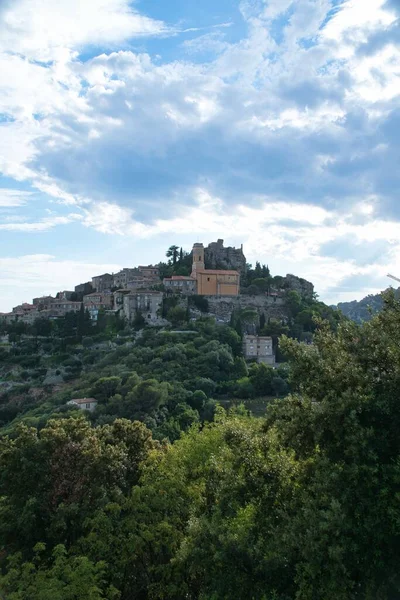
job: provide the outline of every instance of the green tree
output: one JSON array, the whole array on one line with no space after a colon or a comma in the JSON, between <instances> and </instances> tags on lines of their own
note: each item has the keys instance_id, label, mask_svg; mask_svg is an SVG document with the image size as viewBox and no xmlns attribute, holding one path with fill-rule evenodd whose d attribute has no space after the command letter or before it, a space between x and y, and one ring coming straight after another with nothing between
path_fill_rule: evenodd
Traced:
<instances>
[{"instance_id":1,"label":"green tree","mask_svg":"<svg viewBox=\"0 0 400 600\"><path fill-rule=\"evenodd\" d=\"M105 589L104 580L105 566L104 562L93 563L85 556L69 556L63 545L58 545L54 548L50 565L44 559L42 555L45 550L45 544L36 544L35 549L35 554L32 562L23 563L20 554L12 555L8 560L8 571L6 575L0 577L0 589L5 592L9 600L61 600L101 600L106 597L112 600L117 600L120 596L119 591L112 587Z\"/></svg>"},{"instance_id":2,"label":"green tree","mask_svg":"<svg viewBox=\"0 0 400 600\"><path fill-rule=\"evenodd\" d=\"M42 542L51 546L61 543L68 548L83 534L85 521L94 510L120 498L139 479L139 465L153 446L150 433L142 423L117 420L111 425L94 428L83 417L71 418L50 420L42 430L20 425L15 438L2 437L0 448L0 492L2 499L0 507L0 544L10 553L22 551L24 558L30 558L35 543Z\"/></svg>"},{"instance_id":3,"label":"green tree","mask_svg":"<svg viewBox=\"0 0 400 600\"><path fill-rule=\"evenodd\" d=\"M149 379L141 382L128 394L127 401L133 404L137 413L148 413L156 409L168 399L168 384L160 383L154 379Z\"/></svg>"},{"instance_id":4,"label":"green tree","mask_svg":"<svg viewBox=\"0 0 400 600\"><path fill-rule=\"evenodd\" d=\"M169 259L170 257L170 262L172 262L172 264L174 267L177 262L179 254L179 247L175 245L171 245L173 246L170 246L166 253L166 255Z\"/></svg>"},{"instance_id":5,"label":"green tree","mask_svg":"<svg viewBox=\"0 0 400 600\"><path fill-rule=\"evenodd\" d=\"M172 324L172 325L176 326L184 324L187 320L187 310L183 307L178 305L178 306L171 307L168 311L166 319L167 318Z\"/></svg>"},{"instance_id":6,"label":"green tree","mask_svg":"<svg viewBox=\"0 0 400 600\"><path fill-rule=\"evenodd\" d=\"M105 377L101 378L96 382L92 388L91 393L96 400L100 401L105 401L115 395L121 383L121 379L115 375L111 377Z\"/></svg>"}]
</instances>

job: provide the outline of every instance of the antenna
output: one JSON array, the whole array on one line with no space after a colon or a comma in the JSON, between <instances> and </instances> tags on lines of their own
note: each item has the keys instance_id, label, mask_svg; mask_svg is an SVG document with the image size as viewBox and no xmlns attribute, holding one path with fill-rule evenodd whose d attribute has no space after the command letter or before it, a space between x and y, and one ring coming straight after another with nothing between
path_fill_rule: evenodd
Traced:
<instances>
[{"instance_id":1,"label":"antenna","mask_svg":"<svg viewBox=\"0 0 400 600\"><path fill-rule=\"evenodd\" d=\"M400 278L398 278L390 274L387 274L387 278L388 277L398 282L400 282Z\"/></svg>"}]
</instances>

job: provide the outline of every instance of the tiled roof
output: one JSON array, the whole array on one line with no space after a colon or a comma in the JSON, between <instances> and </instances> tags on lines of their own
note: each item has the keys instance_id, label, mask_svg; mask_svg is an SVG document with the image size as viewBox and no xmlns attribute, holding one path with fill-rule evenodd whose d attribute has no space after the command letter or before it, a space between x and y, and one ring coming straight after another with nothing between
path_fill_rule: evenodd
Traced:
<instances>
[{"instance_id":1,"label":"tiled roof","mask_svg":"<svg viewBox=\"0 0 400 600\"><path fill-rule=\"evenodd\" d=\"M77 404L83 404L97 402L97 400L93 398L82 398L80 399L72 399L71 402L73 402Z\"/></svg>"},{"instance_id":2,"label":"tiled roof","mask_svg":"<svg viewBox=\"0 0 400 600\"><path fill-rule=\"evenodd\" d=\"M239 272L234 270L222 270L202 269L200 270L196 270L196 273L206 274L221 275L239 275Z\"/></svg>"},{"instance_id":3,"label":"tiled roof","mask_svg":"<svg viewBox=\"0 0 400 600\"><path fill-rule=\"evenodd\" d=\"M177 280L192 281L196 281L196 279L188 276L173 276L169 278L164 278L167 280Z\"/></svg>"}]
</instances>

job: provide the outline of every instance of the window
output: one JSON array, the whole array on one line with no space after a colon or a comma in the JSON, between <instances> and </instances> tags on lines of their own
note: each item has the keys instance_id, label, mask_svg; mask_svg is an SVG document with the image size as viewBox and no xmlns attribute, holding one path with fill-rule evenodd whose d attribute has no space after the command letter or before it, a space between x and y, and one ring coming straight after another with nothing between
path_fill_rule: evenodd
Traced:
<instances>
[{"instance_id":1,"label":"window","mask_svg":"<svg viewBox=\"0 0 400 600\"><path fill-rule=\"evenodd\" d=\"M210 277L208 277L207 279L208 283L210 281Z\"/></svg>"},{"instance_id":2,"label":"window","mask_svg":"<svg viewBox=\"0 0 400 600\"><path fill-rule=\"evenodd\" d=\"M86 409L90 409L91 404L90 403L86 403L85 407Z\"/></svg>"}]
</instances>

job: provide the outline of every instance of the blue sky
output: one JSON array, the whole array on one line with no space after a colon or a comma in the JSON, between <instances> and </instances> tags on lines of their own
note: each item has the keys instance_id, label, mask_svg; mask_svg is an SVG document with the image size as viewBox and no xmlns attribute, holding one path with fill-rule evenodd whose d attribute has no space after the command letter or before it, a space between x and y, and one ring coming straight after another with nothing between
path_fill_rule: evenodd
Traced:
<instances>
[{"instance_id":1,"label":"blue sky","mask_svg":"<svg viewBox=\"0 0 400 600\"><path fill-rule=\"evenodd\" d=\"M313 281L321 298L330 303L364 297L389 285L386 272L400 273L400 79L399 0L212 0L144 0L135 2L117 0L1 0L0 5L0 312L37 295L68 289L104 271L161 260L168 246L175 243L189 249L194 241L210 242L222 237L228 245L243 245L248 260L268 263L273 274L293 273Z\"/></svg>"}]
</instances>

